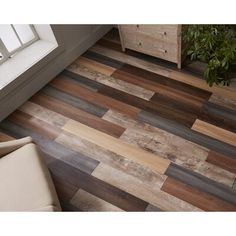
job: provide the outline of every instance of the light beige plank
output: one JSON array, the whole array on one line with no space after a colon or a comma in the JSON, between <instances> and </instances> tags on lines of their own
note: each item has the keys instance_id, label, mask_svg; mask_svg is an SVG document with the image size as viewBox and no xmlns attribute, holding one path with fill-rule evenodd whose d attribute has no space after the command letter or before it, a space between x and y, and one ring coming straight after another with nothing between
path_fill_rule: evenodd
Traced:
<instances>
[{"instance_id":1,"label":"light beige plank","mask_svg":"<svg viewBox=\"0 0 236 236\"><path fill-rule=\"evenodd\" d=\"M122 80L116 79L110 76L105 75L82 64L75 62L72 65L67 68L68 70L90 79L119 90L138 97L142 98L146 100L150 100L150 99L154 94L154 92L141 87L133 84L131 84Z\"/></svg>"},{"instance_id":2,"label":"light beige plank","mask_svg":"<svg viewBox=\"0 0 236 236\"><path fill-rule=\"evenodd\" d=\"M163 184L166 179L166 176L157 173L153 171L149 168L122 156L119 155L113 152L88 141L77 136L66 132L62 132L55 141L71 149L79 152L98 161L106 164L125 173L133 176L139 179L154 188L160 188Z\"/></svg>"},{"instance_id":3,"label":"light beige plank","mask_svg":"<svg viewBox=\"0 0 236 236\"><path fill-rule=\"evenodd\" d=\"M132 145L128 144L123 141L113 137L94 129L75 121L69 120L63 128L65 130L82 138L83 138L100 146L116 153L129 159L139 163L139 164L144 165L148 167L154 171L161 174L165 173L165 172L169 165L170 161L156 155L150 153Z\"/></svg>"},{"instance_id":4,"label":"light beige plank","mask_svg":"<svg viewBox=\"0 0 236 236\"><path fill-rule=\"evenodd\" d=\"M109 76L117 69L112 67L111 67L101 63L95 61L81 56L68 67L68 69L76 69L78 65L83 65L83 66L95 71L96 71L102 74Z\"/></svg>"},{"instance_id":5,"label":"light beige plank","mask_svg":"<svg viewBox=\"0 0 236 236\"><path fill-rule=\"evenodd\" d=\"M154 73L162 75L181 82L212 92L229 98L236 99L236 91L232 86L232 88L221 86L215 86L209 87L206 82L206 81L201 79L197 77L181 71L178 71L163 67L153 63L134 57L121 52L114 51L114 50L103 47L99 45L94 45L90 50L92 51L111 58L137 67Z\"/></svg>"},{"instance_id":6,"label":"light beige plank","mask_svg":"<svg viewBox=\"0 0 236 236\"><path fill-rule=\"evenodd\" d=\"M72 205L78 208L83 211L91 212L95 211L104 212L112 212L123 211L123 210L101 199L81 189L79 189L73 197L70 202Z\"/></svg>"},{"instance_id":7,"label":"light beige plank","mask_svg":"<svg viewBox=\"0 0 236 236\"><path fill-rule=\"evenodd\" d=\"M231 187L236 176L233 173L211 164L205 161L208 155L209 150L201 146L186 140L180 137L167 132L158 128L138 121L130 118L122 114L112 110L109 110L102 118L116 124L118 124L127 129L120 138L126 142L137 146L156 155L161 156L177 164L192 170L201 174L207 177Z\"/></svg>"},{"instance_id":8,"label":"light beige plank","mask_svg":"<svg viewBox=\"0 0 236 236\"><path fill-rule=\"evenodd\" d=\"M28 101L22 105L19 109L20 110L32 116L48 123L52 125L60 128L65 125L68 120L70 119L60 114L50 110L37 104Z\"/></svg>"},{"instance_id":9,"label":"light beige plank","mask_svg":"<svg viewBox=\"0 0 236 236\"><path fill-rule=\"evenodd\" d=\"M232 110L236 110L236 99L230 99L223 96L218 95L216 94L212 94L209 100L211 102L218 105L228 108Z\"/></svg>"},{"instance_id":10,"label":"light beige plank","mask_svg":"<svg viewBox=\"0 0 236 236\"><path fill-rule=\"evenodd\" d=\"M236 134L227 130L220 128L216 126L200 120L198 118L194 123L192 127L192 129L199 132L211 137L219 140L226 143L236 146Z\"/></svg>"},{"instance_id":11,"label":"light beige plank","mask_svg":"<svg viewBox=\"0 0 236 236\"><path fill-rule=\"evenodd\" d=\"M148 202L157 207L163 210L168 211L201 211L200 209L194 206L162 191L158 188L154 188L149 185L147 185L140 181L136 178L119 171L108 166L104 164L100 163L93 172L92 175L108 183L141 199Z\"/></svg>"}]
</instances>

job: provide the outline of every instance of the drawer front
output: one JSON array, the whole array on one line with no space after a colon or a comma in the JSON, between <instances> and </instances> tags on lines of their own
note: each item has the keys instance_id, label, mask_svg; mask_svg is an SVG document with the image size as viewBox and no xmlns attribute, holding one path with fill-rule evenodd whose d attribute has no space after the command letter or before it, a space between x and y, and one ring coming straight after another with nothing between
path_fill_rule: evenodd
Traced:
<instances>
[{"instance_id":1,"label":"drawer front","mask_svg":"<svg viewBox=\"0 0 236 236\"><path fill-rule=\"evenodd\" d=\"M123 34L124 44L125 47L131 49L150 55L164 59L176 63L178 60L178 47L177 42L173 43L160 40L154 38L143 34L128 32L130 33L125 33Z\"/></svg>"},{"instance_id":2,"label":"drawer front","mask_svg":"<svg viewBox=\"0 0 236 236\"><path fill-rule=\"evenodd\" d=\"M127 33L134 33L132 34L138 33L142 34L157 40L164 41L170 43L177 43L178 37L178 25L123 25L120 27L124 36Z\"/></svg>"}]
</instances>

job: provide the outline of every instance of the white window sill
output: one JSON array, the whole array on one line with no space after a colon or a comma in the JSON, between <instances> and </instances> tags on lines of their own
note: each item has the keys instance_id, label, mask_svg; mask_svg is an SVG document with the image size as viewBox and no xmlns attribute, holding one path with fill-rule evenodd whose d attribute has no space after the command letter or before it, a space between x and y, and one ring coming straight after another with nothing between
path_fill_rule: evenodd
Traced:
<instances>
[{"instance_id":1,"label":"white window sill","mask_svg":"<svg viewBox=\"0 0 236 236\"><path fill-rule=\"evenodd\" d=\"M15 80L17 80L18 77L25 72L34 65L49 54L55 49L59 46L58 45L54 43L46 41L47 40L38 40L33 44L19 52L12 58L8 60L1 65L0 66L0 90L1 90Z\"/></svg>"}]
</instances>

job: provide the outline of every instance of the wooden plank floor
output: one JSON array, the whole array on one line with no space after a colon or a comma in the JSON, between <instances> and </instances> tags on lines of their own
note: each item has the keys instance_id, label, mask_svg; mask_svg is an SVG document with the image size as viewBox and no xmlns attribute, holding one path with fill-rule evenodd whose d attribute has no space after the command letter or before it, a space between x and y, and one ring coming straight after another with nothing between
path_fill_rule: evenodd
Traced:
<instances>
[{"instance_id":1,"label":"wooden plank floor","mask_svg":"<svg viewBox=\"0 0 236 236\"><path fill-rule=\"evenodd\" d=\"M0 124L0 141L5 141L30 135L41 149L52 176L62 207L64 211L236 211L236 92L229 88L207 87L201 76L203 66L188 64L181 70L177 70L174 64L129 50L122 52L117 30L113 29L105 36L42 89Z\"/></svg>"}]
</instances>

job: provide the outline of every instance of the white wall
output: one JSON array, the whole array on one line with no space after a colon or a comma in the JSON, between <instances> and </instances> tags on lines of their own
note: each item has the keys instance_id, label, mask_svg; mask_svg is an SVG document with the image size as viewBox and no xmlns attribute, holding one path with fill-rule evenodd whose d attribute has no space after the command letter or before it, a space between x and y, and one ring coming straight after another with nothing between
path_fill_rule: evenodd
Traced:
<instances>
[{"instance_id":1,"label":"white wall","mask_svg":"<svg viewBox=\"0 0 236 236\"><path fill-rule=\"evenodd\" d=\"M59 47L57 51L49 55L17 78L17 83L13 83L9 85L6 89L1 91L0 102L0 121L5 118L45 85L84 52L106 33L111 29L112 25L51 25L53 32L58 43Z\"/></svg>"}]
</instances>

